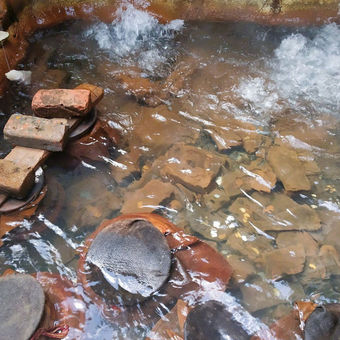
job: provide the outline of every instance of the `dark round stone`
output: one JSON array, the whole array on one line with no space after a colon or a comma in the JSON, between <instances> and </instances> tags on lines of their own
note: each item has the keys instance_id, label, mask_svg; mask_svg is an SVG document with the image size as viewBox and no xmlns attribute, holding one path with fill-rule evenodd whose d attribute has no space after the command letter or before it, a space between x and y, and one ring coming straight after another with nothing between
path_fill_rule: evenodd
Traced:
<instances>
[{"instance_id":1,"label":"dark round stone","mask_svg":"<svg viewBox=\"0 0 340 340\"><path fill-rule=\"evenodd\" d=\"M41 319L44 308L45 299L43 290L38 281L29 275L15 274L17 275L11 275L0 278L0 338L3 339L28 340L36 330Z\"/></svg>"},{"instance_id":2,"label":"dark round stone","mask_svg":"<svg viewBox=\"0 0 340 340\"><path fill-rule=\"evenodd\" d=\"M171 264L171 254L166 240L162 233L149 222L145 220L136 220L128 219L116 222L106 227L96 236L89 249L87 257L87 261L91 270L87 278L91 282L92 288L96 293L104 298L107 304L132 305L142 301L150 296L158 290L168 278Z\"/></svg>"},{"instance_id":3,"label":"dark round stone","mask_svg":"<svg viewBox=\"0 0 340 340\"><path fill-rule=\"evenodd\" d=\"M231 313L228 312L223 304L217 301L210 301L197 306L192 310L190 312L187 317L184 328L184 332L185 340L229 340L245 340L250 339L250 337L239 322L234 319Z\"/></svg>"},{"instance_id":4,"label":"dark round stone","mask_svg":"<svg viewBox=\"0 0 340 340\"><path fill-rule=\"evenodd\" d=\"M304 340L336 340L340 339L340 304L328 304L330 305L321 306L317 307L311 314L307 320L304 332L305 332Z\"/></svg>"}]
</instances>

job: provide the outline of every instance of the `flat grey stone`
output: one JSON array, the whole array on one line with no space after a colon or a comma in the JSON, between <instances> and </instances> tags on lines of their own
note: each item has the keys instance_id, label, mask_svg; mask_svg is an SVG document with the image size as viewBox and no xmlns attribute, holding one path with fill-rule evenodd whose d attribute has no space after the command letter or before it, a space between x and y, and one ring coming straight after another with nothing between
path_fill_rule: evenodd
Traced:
<instances>
[{"instance_id":1,"label":"flat grey stone","mask_svg":"<svg viewBox=\"0 0 340 340\"><path fill-rule=\"evenodd\" d=\"M171 253L165 238L150 222L142 219L137 220L131 219L116 222L103 229L95 238L90 247L87 257L87 261L92 271L88 278L92 283L92 287L96 293L103 297L108 304L131 305L135 304L149 297L158 290L168 278L171 264Z\"/></svg>"},{"instance_id":2,"label":"flat grey stone","mask_svg":"<svg viewBox=\"0 0 340 340\"><path fill-rule=\"evenodd\" d=\"M13 339L18 340L29 340L37 328L42 316L45 300L43 289L38 282L32 276L28 275L15 274L0 278L0 339L3 340Z\"/></svg>"},{"instance_id":3,"label":"flat grey stone","mask_svg":"<svg viewBox=\"0 0 340 340\"><path fill-rule=\"evenodd\" d=\"M185 340L226 340L224 339L233 340L248 340L250 337L239 322L233 319L232 314L228 312L223 304L217 301L211 300L195 307L188 315L184 327L184 334Z\"/></svg>"}]
</instances>

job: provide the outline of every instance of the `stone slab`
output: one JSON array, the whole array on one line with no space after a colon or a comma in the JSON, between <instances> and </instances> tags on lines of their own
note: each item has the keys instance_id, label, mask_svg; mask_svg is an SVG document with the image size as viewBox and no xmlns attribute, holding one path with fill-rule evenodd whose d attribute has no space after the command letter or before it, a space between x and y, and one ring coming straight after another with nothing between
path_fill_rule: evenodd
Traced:
<instances>
[{"instance_id":1,"label":"stone slab","mask_svg":"<svg viewBox=\"0 0 340 340\"><path fill-rule=\"evenodd\" d=\"M35 177L34 170L30 167L23 165L19 165L11 161L2 159L0 162L0 190L2 193L6 193L17 198L24 198L28 193L33 186Z\"/></svg>"},{"instance_id":2,"label":"stone slab","mask_svg":"<svg viewBox=\"0 0 340 340\"><path fill-rule=\"evenodd\" d=\"M292 149L290 149L284 146L273 146L269 148L267 159L276 174L278 178L283 184L284 188L288 191L298 191L305 190L307 191L311 189L311 184L306 176L306 172L302 162L300 161L296 152Z\"/></svg>"},{"instance_id":3,"label":"stone slab","mask_svg":"<svg viewBox=\"0 0 340 340\"><path fill-rule=\"evenodd\" d=\"M45 299L43 290L39 283L30 275L24 275L16 274L14 275L10 275L0 278L0 338L5 339L26 340L30 339L33 334L36 330L43 314Z\"/></svg>"},{"instance_id":4,"label":"stone slab","mask_svg":"<svg viewBox=\"0 0 340 340\"><path fill-rule=\"evenodd\" d=\"M4 135L7 140L14 145L53 151L62 151L67 138L67 123L66 118L64 121L51 119L46 119L37 117L27 116L19 114L13 114L9 119L4 129Z\"/></svg>"},{"instance_id":5,"label":"stone slab","mask_svg":"<svg viewBox=\"0 0 340 340\"><path fill-rule=\"evenodd\" d=\"M90 98L91 92L86 89L53 89L51 90L39 90L34 96L32 102L32 109L36 116L47 118L62 118L85 117L92 107Z\"/></svg>"},{"instance_id":6,"label":"stone slab","mask_svg":"<svg viewBox=\"0 0 340 340\"><path fill-rule=\"evenodd\" d=\"M80 89L89 90L91 93L90 97L92 105L94 106L98 104L102 99L104 95L104 91L103 88L91 84L85 83L84 83L74 88L76 89Z\"/></svg>"},{"instance_id":7,"label":"stone slab","mask_svg":"<svg viewBox=\"0 0 340 340\"><path fill-rule=\"evenodd\" d=\"M13 162L19 165L23 165L31 168L34 170L38 169L40 165L42 165L51 153L50 152L45 150L28 148L27 147L15 146L11 151L5 158L5 160L8 160Z\"/></svg>"}]
</instances>

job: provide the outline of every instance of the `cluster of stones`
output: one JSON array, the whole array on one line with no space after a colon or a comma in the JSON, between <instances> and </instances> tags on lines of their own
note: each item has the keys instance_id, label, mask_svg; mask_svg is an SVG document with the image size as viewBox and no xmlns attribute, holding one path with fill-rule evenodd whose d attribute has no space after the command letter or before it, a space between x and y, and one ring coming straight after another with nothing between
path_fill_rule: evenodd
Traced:
<instances>
[{"instance_id":1,"label":"cluster of stones","mask_svg":"<svg viewBox=\"0 0 340 340\"><path fill-rule=\"evenodd\" d=\"M325 280L335 273L340 273L339 258L336 241L329 237L322 241L322 215L317 207L316 195L312 193L321 174L312 149L317 150L316 138L306 124L300 123L288 129L278 122L271 135L251 124L238 121L230 117L224 121L213 118L214 125L208 125L205 130L211 139L210 148L199 146L202 133L197 124L192 123L192 129L184 128L185 120L164 106L160 106L156 109L141 107L141 114L133 130L134 138L128 148L111 165L112 176L124 190L122 203L117 209L124 213L162 211L175 216L177 225L195 232L221 252L233 267L233 282L242 294L246 308L251 312L273 309L280 315L289 308L287 300L269 280L298 277L299 282L290 282L292 292L289 301L304 297L304 289L315 280ZM157 156L151 160L150 151L141 150L138 145L149 147ZM298 197L311 197L310 201L297 201ZM310 143L316 147L305 147ZM306 133L301 132L300 128L306 129ZM256 274L263 271L263 277Z\"/></svg>"},{"instance_id":2,"label":"cluster of stones","mask_svg":"<svg viewBox=\"0 0 340 340\"><path fill-rule=\"evenodd\" d=\"M30 116L19 114L13 114L9 119L4 128L4 136L14 147L10 153L3 159L0 160L0 207L8 198L23 199L28 196L35 182L35 172L43 163L48 158L52 152L59 152L63 150L67 142L75 131L89 116L91 111L103 96L103 89L89 84L83 84L74 89L65 89L39 90L32 99L32 110L35 116Z\"/></svg>"}]
</instances>

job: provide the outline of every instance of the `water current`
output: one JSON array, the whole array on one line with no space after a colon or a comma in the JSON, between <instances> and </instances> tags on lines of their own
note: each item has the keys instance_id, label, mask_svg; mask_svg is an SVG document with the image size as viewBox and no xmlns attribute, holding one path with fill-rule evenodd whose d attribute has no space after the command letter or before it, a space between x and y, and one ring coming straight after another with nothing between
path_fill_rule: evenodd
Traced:
<instances>
[{"instance_id":1,"label":"water current","mask_svg":"<svg viewBox=\"0 0 340 340\"><path fill-rule=\"evenodd\" d=\"M20 68L32 71L32 85L12 84L1 104L1 128L12 113L29 114L32 95L41 87L72 88L87 81L105 89L105 97L98 106L98 116L122 136L117 146L110 146L103 140L98 150L89 144L80 155L71 151L51 158L44 169L49 192L34 216L0 217L1 228L6 222L18 227L5 235L0 250L0 273L9 268L26 273L45 271L61 274L76 283L79 249L88 235L96 229L103 219L129 212L157 212L188 232L204 240L226 258L235 269L230 286L225 293L215 292L212 283L203 285L201 299L206 300L211 297L225 302L250 333L271 324L290 311L294 301L304 299L320 302L338 302L340 297L340 243L338 235L340 226L340 137L340 27L335 24L306 28L268 27L244 23L189 23L178 20L163 25L146 12L129 6L119 9L117 18L111 24L71 22L32 36L29 53ZM132 326L117 326L105 320L91 301L85 296L87 310L83 339L142 339L151 330L143 323ZM158 86L178 67L189 69L180 85L156 107L149 107L135 99L134 92L121 79L121 74L133 74ZM224 164L213 176L213 185L197 191L198 178L190 179L190 160L209 177L210 170L204 160L208 153ZM164 169L176 163L183 164L182 179L170 178ZM10 151L10 145L1 137L0 151L2 158ZM181 145L174 157L169 158L174 144ZM203 156L192 159L195 150L202 150ZM189 292L186 300L193 301L197 296ZM158 313L165 316L167 308L161 306ZM276 151L274 156L270 156L273 146Z\"/></svg>"}]
</instances>

